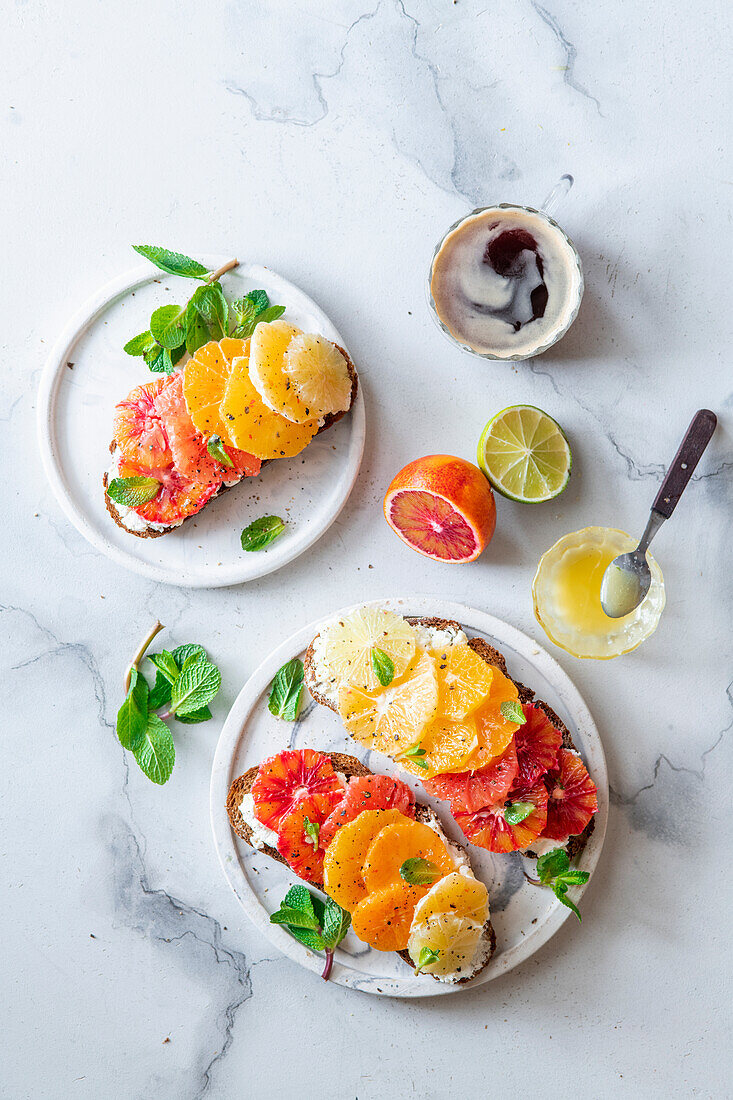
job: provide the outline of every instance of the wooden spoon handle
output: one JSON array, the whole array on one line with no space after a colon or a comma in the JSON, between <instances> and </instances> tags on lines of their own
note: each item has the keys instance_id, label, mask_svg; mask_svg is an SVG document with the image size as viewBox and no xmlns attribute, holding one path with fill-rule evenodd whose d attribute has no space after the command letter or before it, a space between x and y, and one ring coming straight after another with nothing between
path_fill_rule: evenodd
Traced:
<instances>
[{"instance_id":1,"label":"wooden spoon handle","mask_svg":"<svg viewBox=\"0 0 733 1100\"><path fill-rule=\"evenodd\" d=\"M666 518L670 517L676 506L714 432L717 422L717 417L711 410L701 409L696 413L668 470L653 504L652 509Z\"/></svg>"}]
</instances>

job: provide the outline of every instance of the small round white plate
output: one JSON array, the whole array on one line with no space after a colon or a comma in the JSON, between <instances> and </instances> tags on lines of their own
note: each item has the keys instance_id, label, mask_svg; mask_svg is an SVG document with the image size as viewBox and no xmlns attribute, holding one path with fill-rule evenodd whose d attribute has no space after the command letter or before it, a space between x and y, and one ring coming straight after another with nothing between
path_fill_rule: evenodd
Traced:
<instances>
[{"instance_id":1,"label":"small round white plate","mask_svg":"<svg viewBox=\"0 0 733 1100\"><path fill-rule=\"evenodd\" d=\"M230 828L225 804L229 786L237 776L283 748L312 748L358 755L375 772L399 774L392 762L377 753L367 753L347 736L336 713L309 700L295 725L272 716L267 707L268 690L276 671L287 661L302 654L323 623L352 609L344 608L299 630L267 657L243 687L228 716L218 742L211 777L211 819L216 849L228 882L250 919L279 950L311 971L320 972L324 960L268 920L292 883L299 881L290 870L239 840ZM359 991L398 997L434 996L473 988L509 971L544 945L571 914L548 889L528 884L521 868L535 864L516 854L498 856L467 844L474 872L488 885L497 949L488 966L472 981L463 985L445 984L415 973L395 954L371 950L350 931L338 951L330 980ZM594 721L574 685L553 658L533 640L497 618L460 604L421 597L373 601L378 606L389 607L403 615L437 616L460 621L469 636L483 637L504 654L511 676L534 689L538 697L549 703L566 723L598 789L599 806L594 831L578 863L581 869L592 872L599 858L605 834L608 808L608 781L604 753ZM466 841L441 802L428 798L418 782L403 773L420 800L437 808L448 836L466 846Z\"/></svg>"},{"instance_id":2,"label":"small round white plate","mask_svg":"<svg viewBox=\"0 0 733 1100\"><path fill-rule=\"evenodd\" d=\"M75 527L96 548L125 567L154 580L187 587L219 587L252 580L280 568L308 549L329 527L345 503L357 477L365 440L365 414L361 388L354 408L339 423L316 438L299 457L271 462L256 479L245 479L233 491L223 494L180 528L159 538L141 539L118 528L106 511L101 480L108 466L114 406L135 386L153 379L142 359L129 357L121 349L128 340L146 328L152 311L162 304L185 301L198 283L167 275L146 263L112 281L86 302L62 332L46 362L40 384L38 418L39 440L45 470L61 507ZM255 288L265 288L272 302L286 306L285 318L306 331L317 332L345 347L344 341L326 315L298 288L266 267L242 264L222 278L229 301ZM244 553L240 543L241 530L253 520L271 513L288 520L286 531L265 551ZM227 256L206 256L201 259L212 271L226 262Z\"/></svg>"}]
</instances>

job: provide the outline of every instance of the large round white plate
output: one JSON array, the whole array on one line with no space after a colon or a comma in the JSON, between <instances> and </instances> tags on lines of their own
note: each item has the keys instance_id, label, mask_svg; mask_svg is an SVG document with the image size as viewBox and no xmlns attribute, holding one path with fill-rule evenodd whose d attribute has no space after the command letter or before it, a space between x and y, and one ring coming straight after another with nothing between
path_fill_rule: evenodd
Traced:
<instances>
[{"instance_id":1,"label":"large round white plate","mask_svg":"<svg viewBox=\"0 0 733 1100\"><path fill-rule=\"evenodd\" d=\"M299 630L267 657L243 687L227 718L217 746L211 777L211 818L215 844L226 878L250 919L279 950L308 969L320 973L324 961L268 920L296 878L287 868L239 840L230 828L225 806L228 789L235 777L283 748L303 747L351 753L363 759L374 771L399 774L387 757L365 752L347 736L336 713L309 700L296 724L288 724L271 715L267 707L268 690L275 673L287 661L302 654L322 624L349 611L347 607ZM463 985L451 985L415 975L396 954L373 951L350 932L338 950L331 980L362 992L402 997L432 996L473 988L509 971L544 945L570 915L570 910L559 903L551 891L526 882L522 865L531 870L533 863L518 855L495 855L469 845L472 867L489 889L492 919L497 938L497 949L488 966L472 981ZM598 862L605 834L608 806L608 779L603 749L592 717L572 682L551 656L529 637L497 618L460 604L421 597L373 601L405 615L439 616L460 621L469 635L483 637L504 653L511 676L529 686L556 710L569 728L597 786L599 806L594 831L578 865L591 873ZM428 798L418 783L402 772L401 778L413 786L420 800L437 808L448 836L459 842L467 843L441 802Z\"/></svg>"},{"instance_id":2,"label":"large round white plate","mask_svg":"<svg viewBox=\"0 0 733 1100\"><path fill-rule=\"evenodd\" d=\"M67 517L93 546L125 567L155 580L188 587L219 587L251 580L280 568L308 549L330 526L347 499L357 475L364 446L365 414L361 391L350 414L314 440L299 457L271 462L256 479L248 479L215 500L179 529L156 539L140 539L118 528L106 511L101 479L108 466L114 405L134 386L153 378L141 359L128 357L121 348L130 338L146 328L152 311L164 303L185 301L197 284L189 280L168 276L146 263L108 284L84 304L60 335L45 365L40 385L38 419L40 448L46 472L56 496ZM316 331L345 347L342 337L316 304L290 282L265 267L243 264L222 278L229 300L256 288L264 288L274 303L286 305L286 318L307 331ZM239 540L242 528L266 513L279 515L288 520L286 532L265 551L244 554ZM225 263L230 256L206 256L201 259L212 271Z\"/></svg>"}]
</instances>

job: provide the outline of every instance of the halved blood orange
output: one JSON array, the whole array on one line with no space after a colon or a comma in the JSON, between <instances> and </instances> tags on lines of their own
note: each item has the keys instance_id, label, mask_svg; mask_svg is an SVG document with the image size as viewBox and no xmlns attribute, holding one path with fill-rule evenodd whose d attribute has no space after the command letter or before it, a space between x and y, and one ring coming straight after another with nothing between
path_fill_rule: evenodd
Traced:
<instances>
[{"instance_id":1,"label":"halved blood orange","mask_svg":"<svg viewBox=\"0 0 733 1100\"><path fill-rule=\"evenodd\" d=\"M526 722L518 727L514 736L517 751L518 767L517 783L522 786L532 786L541 776L555 767L562 742L562 731L552 724L544 712L538 707L523 703L522 708Z\"/></svg>"},{"instance_id":2,"label":"halved blood orange","mask_svg":"<svg viewBox=\"0 0 733 1100\"><path fill-rule=\"evenodd\" d=\"M343 908L351 912L367 892L362 875L362 870L368 849L373 839L385 826L403 820L403 816L397 809L365 810L338 831L327 848L324 859L324 882L326 892Z\"/></svg>"},{"instance_id":3,"label":"halved blood orange","mask_svg":"<svg viewBox=\"0 0 733 1100\"><path fill-rule=\"evenodd\" d=\"M436 873L434 882L455 870L454 863L444 843L435 831L422 822L405 819L383 827L368 847L362 871L364 882L369 893L394 885L399 885L406 881L400 874L400 868L408 859L417 858L426 860L435 865ZM421 896L430 889L432 883L415 887Z\"/></svg>"},{"instance_id":4,"label":"halved blood orange","mask_svg":"<svg viewBox=\"0 0 733 1100\"><path fill-rule=\"evenodd\" d=\"M513 790L506 802L484 808L472 814L455 813L455 820L466 836L472 843L493 852L508 852L527 849L532 841L541 835L547 822L547 791L541 781L532 788ZM531 809L527 817L516 823L506 820L507 808L520 803L531 805Z\"/></svg>"},{"instance_id":5,"label":"halved blood orange","mask_svg":"<svg viewBox=\"0 0 733 1100\"><path fill-rule=\"evenodd\" d=\"M173 460L164 426L155 404L155 399L167 383L168 378L159 378L146 384L136 387L116 406L113 424L113 436L118 448L124 457L149 470L169 466Z\"/></svg>"},{"instance_id":6,"label":"halved blood orange","mask_svg":"<svg viewBox=\"0 0 733 1100\"><path fill-rule=\"evenodd\" d=\"M431 559L453 563L462 563L475 560L489 543L495 529L496 511L492 489L488 481L477 467L460 458L444 455L431 455L411 462L398 473L389 486L384 502L384 515L390 526L407 545Z\"/></svg>"},{"instance_id":7,"label":"halved blood orange","mask_svg":"<svg viewBox=\"0 0 733 1100\"><path fill-rule=\"evenodd\" d=\"M280 818L278 830L278 850L298 876L307 881L320 884L323 880L323 851L318 841L305 828L310 824L318 825L321 814L321 802L308 796L303 796Z\"/></svg>"},{"instance_id":8,"label":"halved blood orange","mask_svg":"<svg viewBox=\"0 0 733 1100\"><path fill-rule=\"evenodd\" d=\"M515 746L513 740L502 754L480 769L453 774L442 774L422 781L426 791L433 796L450 801L452 813L473 813L485 807L504 802L517 775L518 766Z\"/></svg>"},{"instance_id":9,"label":"halved blood orange","mask_svg":"<svg viewBox=\"0 0 733 1100\"><path fill-rule=\"evenodd\" d=\"M278 830L282 819L302 801L308 799L315 823L322 824L343 797L343 790L328 756L311 749L286 750L266 760L260 765L251 790L256 818L268 828Z\"/></svg>"},{"instance_id":10,"label":"halved blood orange","mask_svg":"<svg viewBox=\"0 0 733 1100\"><path fill-rule=\"evenodd\" d=\"M551 839L563 840L567 837L577 835L585 828L598 808L597 789L581 759L572 750L560 749L558 754L557 769L545 778L548 794L547 823L542 835Z\"/></svg>"},{"instance_id":11,"label":"halved blood orange","mask_svg":"<svg viewBox=\"0 0 733 1100\"><path fill-rule=\"evenodd\" d=\"M171 526L176 525L186 518L198 512L211 498L217 491L218 485L201 485L184 478L171 466L161 469L152 469L124 460L120 460L117 476L121 478L136 477L152 477L158 480L161 486L156 496L151 500L133 509L138 515L149 522Z\"/></svg>"},{"instance_id":12,"label":"halved blood orange","mask_svg":"<svg viewBox=\"0 0 733 1100\"><path fill-rule=\"evenodd\" d=\"M352 914L352 927L356 935L375 949L383 951L401 951L407 947L415 906L424 892L403 883L395 884L374 892L363 898L355 907Z\"/></svg>"},{"instance_id":13,"label":"halved blood orange","mask_svg":"<svg viewBox=\"0 0 733 1100\"><path fill-rule=\"evenodd\" d=\"M364 810L396 809L407 817L413 818L415 802L413 793L407 785L401 781L384 775L370 774L362 776L352 776L348 781L343 800L331 813L320 830L320 842L323 849L327 848L339 829L353 820Z\"/></svg>"}]
</instances>

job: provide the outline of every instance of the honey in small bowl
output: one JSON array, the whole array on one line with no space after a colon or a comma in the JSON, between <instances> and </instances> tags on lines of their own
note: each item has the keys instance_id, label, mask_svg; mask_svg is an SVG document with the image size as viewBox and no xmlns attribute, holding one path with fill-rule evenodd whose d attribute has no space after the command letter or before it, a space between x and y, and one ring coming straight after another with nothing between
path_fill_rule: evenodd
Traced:
<instances>
[{"instance_id":1,"label":"honey in small bowl","mask_svg":"<svg viewBox=\"0 0 733 1100\"><path fill-rule=\"evenodd\" d=\"M550 639L557 645L578 658L609 659L631 651L655 631L665 604L664 580L660 568L651 555L647 555L652 577L650 589L641 604L629 615L616 619L606 616L600 601L601 580L607 567L617 555L636 549L636 541L623 531L600 527L588 527L562 537L540 560L532 588L535 615Z\"/></svg>"}]
</instances>

